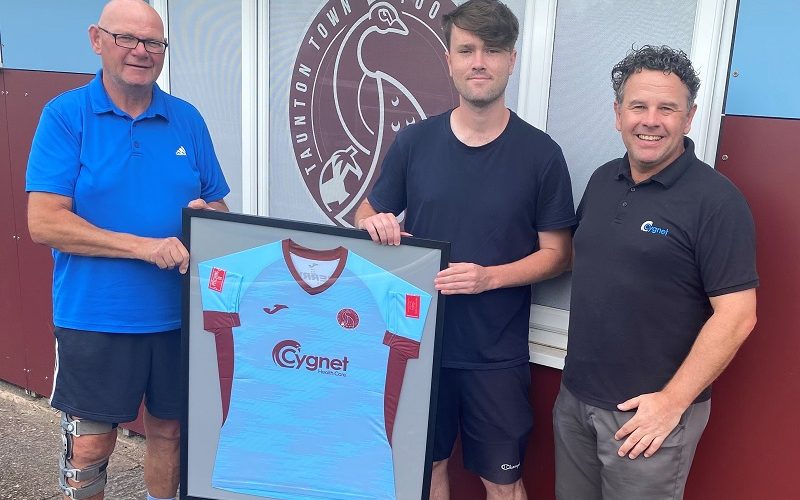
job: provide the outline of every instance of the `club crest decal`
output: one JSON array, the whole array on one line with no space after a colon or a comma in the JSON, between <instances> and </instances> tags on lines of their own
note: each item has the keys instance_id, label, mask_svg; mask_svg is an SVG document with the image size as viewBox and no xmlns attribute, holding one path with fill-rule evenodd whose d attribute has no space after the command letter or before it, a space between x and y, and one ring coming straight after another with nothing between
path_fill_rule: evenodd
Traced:
<instances>
[{"instance_id":1,"label":"club crest decal","mask_svg":"<svg viewBox=\"0 0 800 500\"><path fill-rule=\"evenodd\" d=\"M349 308L344 308L339 311L337 315L337 321L342 328L349 329L353 329L357 327L360 321L358 314L353 309Z\"/></svg>"},{"instance_id":2,"label":"club crest decal","mask_svg":"<svg viewBox=\"0 0 800 500\"><path fill-rule=\"evenodd\" d=\"M441 16L455 8L453 1L409 0L376 1L372 0L330 0L323 5L312 20L301 42L293 68L289 98L289 123L295 159L305 185L324 214L336 225L352 227L355 210L377 178L380 165L396 134L405 127L456 106L459 99L449 76L445 55L445 44L441 28Z\"/></svg>"}]
</instances>

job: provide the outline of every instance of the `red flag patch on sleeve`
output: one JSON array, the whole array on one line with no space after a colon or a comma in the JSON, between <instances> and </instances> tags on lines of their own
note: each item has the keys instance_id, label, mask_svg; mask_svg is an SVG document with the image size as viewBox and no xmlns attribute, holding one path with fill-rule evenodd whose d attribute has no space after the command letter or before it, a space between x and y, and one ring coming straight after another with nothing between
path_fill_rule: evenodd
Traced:
<instances>
[{"instance_id":1,"label":"red flag patch on sleeve","mask_svg":"<svg viewBox=\"0 0 800 500\"><path fill-rule=\"evenodd\" d=\"M221 292L223 288L226 275L226 271L215 267L216 268L212 268L211 274L209 279L208 288L217 292Z\"/></svg>"},{"instance_id":2,"label":"red flag patch on sleeve","mask_svg":"<svg viewBox=\"0 0 800 500\"><path fill-rule=\"evenodd\" d=\"M405 301L405 313L406 317L414 318L419 319L420 315L420 309L421 299L419 295L406 294Z\"/></svg>"}]
</instances>

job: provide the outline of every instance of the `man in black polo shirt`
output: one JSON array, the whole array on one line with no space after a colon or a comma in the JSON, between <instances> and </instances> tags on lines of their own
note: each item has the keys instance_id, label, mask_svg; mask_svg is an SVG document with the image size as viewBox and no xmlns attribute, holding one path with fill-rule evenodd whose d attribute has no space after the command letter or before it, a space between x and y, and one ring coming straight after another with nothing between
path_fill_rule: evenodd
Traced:
<instances>
[{"instance_id":1,"label":"man in black polo shirt","mask_svg":"<svg viewBox=\"0 0 800 500\"><path fill-rule=\"evenodd\" d=\"M573 278L568 353L563 374L563 383L554 411L556 453L557 495L558 499L681 499L692 458L710 413L710 384L721 373L755 325L756 296L755 243L753 219L742 195L731 182L695 156L693 142L687 137L695 111L699 80L685 53L665 47L646 46L632 52L612 70L616 121L628 154L602 166L592 175L578 210L579 224L574 236Z\"/></svg>"}]
</instances>

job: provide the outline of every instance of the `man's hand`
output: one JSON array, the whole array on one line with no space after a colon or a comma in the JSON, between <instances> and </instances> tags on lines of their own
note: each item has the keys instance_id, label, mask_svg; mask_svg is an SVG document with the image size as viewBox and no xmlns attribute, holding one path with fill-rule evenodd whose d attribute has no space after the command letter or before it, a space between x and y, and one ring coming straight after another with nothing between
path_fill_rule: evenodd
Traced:
<instances>
[{"instance_id":1,"label":"man's hand","mask_svg":"<svg viewBox=\"0 0 800 500\"><path fill-rule=\"evenodd\" d=\"M458 294L477 294L495 288L492 284L490 273L487 268L473 263L450 263L447 269L440 271L437 275L434 282L435 288L445 295Z\"/></svg>"},{"instance_id":2,"label":"man's hand","mask_svg":"<svg viewBox=\"0 0 800 500\"><path fill-rule=\"evenodd\" d=\"M627 455L630 459L634 459L644 452L644 458L648 458L657 452L667 437L678 424L682 415L686 408L674 402L664 391L640 395L618 405L619 411L628 411L636 408L637 410L634 416L616 432L614 439L620 440L628 436L618 452L619 457Z\"/></svg>"},{"instance_id":3,"label":"man's hand","mask_svg":"<svg viewBox=\"0 0 800 500\"><path fill-rule=\"evenodd\" d=\"M188 203L188 208L197 209L215 210L215 208L211 207L206 201L201 198L193 200Z\"/></svg>"},{"instance_id":4,"label":"man's hand","mask_svg":"<svg viewBox=\"0 0 800 500\"><path fill-rule=\"evenodd\" d=\"M362 229L367 230L374 242L386 245L399 245L401 236L412 236L408 233L402 232L396 217L391 213L378 213L361 219L358 224L358 229Z\"/></svg>"},{"instance_id":5,"label":"man's hand","mask_svg":"<svg viewBox=\"0 0 800 500\"><path fill-rule=\"evenodd\" d=\"M189 253L179 239L175 237L162 238L164 239L152 238L147 238L144 246L142 250L142 260L156 265L161 269L166 269L170 270L177 267L181 274L185 274L189 266Z\"/></svg>"}]
</instances>

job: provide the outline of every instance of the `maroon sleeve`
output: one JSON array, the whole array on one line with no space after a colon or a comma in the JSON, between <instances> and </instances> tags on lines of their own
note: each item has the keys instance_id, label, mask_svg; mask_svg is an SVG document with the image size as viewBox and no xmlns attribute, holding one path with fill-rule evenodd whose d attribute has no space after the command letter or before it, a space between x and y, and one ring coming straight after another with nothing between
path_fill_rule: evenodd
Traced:
<instances>
[{"instance_id":1,"label":"maroon sleeve","mask_svg":"<svg viewBox=\"0 0 800 500\"><path fill-rule=\"evenodd\" d=\"M384 394L384 414L387 438L390 445L392 444L393 427L396 416L401 389L408 360L418 358L419 354L420 343L387 331L382 342L390 348L387 366L386 382Z\"/></svg>"},{"instance_id":2,"label":"maroon sleeve","mask_svg":"<svg viewBox=\"0 0 800 500\"><path fill-rule=\"evenodd\" d=\"M238 313L203 311L204 330L214 334L216 346L219 376L221 403L223 416L222 423L224 425L229 410L234 364L233 328L241 325Z\"/></svg>"}]
</instances>

